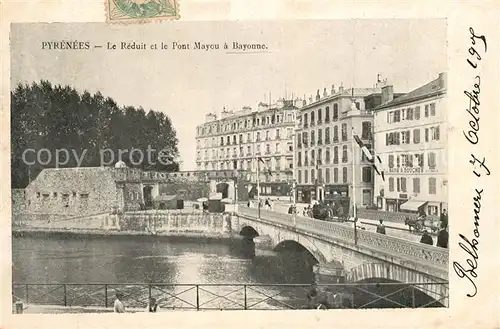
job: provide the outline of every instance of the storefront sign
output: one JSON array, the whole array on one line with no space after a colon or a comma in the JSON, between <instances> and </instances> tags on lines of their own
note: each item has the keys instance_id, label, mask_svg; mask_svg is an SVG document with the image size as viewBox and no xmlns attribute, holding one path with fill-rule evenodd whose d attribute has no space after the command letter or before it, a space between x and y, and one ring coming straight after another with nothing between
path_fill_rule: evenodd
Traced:
<instances>
[{"instance_id":1,"label":"storefront sign","mask_svg":"<svg viewBox=\"0 0 500 329\"><path fill-rule=\"evenodd\" d=\"M424 168L420 167L401 167L397 168L389 168L389 172L392 174L415 174L432 173L437 172L437 169L430 169L424 170Z\"/></svg>"}]
</instances>

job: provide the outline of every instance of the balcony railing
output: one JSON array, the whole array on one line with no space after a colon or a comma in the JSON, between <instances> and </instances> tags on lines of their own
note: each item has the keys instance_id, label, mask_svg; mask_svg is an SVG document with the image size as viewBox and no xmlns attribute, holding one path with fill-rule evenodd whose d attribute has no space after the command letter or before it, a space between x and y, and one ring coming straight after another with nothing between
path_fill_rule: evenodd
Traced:
<instances>
[{"instance_id":1,"label":"balcony railing","mask_svg":"<svg viewBox=\"0 0 500 329\"><path fill-rule=\"evenodd\" d=\"M121 301L129 313L145 312L150 298L155 298L161 310L272 310L317 308L321 305L329 309L345 308L352 309L363 309L377 307L394 308L409 307L407 308L443 307L449 297L449 285L446 281L435 283L352 283L318 284L316 290L320 292L317 298L308 299L308 294L311 290L311 284L176 284L152 283L13 283L12 288L13 303L19 302L29 305L45 305L67 307L83 307L100 312L113 312L113 305L117 290L123 294ZM422 292L439 291L437 298L423 297ZM394 295L400 293L399 298Z\"/></svg>"}]
</instances>

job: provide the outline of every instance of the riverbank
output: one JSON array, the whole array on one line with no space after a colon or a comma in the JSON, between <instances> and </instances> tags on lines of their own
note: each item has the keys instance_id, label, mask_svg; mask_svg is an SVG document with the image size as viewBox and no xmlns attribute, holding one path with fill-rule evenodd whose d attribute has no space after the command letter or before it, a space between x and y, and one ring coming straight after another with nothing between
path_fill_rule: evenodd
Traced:
<instances>
[{"instance_id":1,"label":"riverbank","mask_svg":"<svg viewBox=\"0 0 500 329\"><path fill-rule=\"evenodd\" d=\"M98 229L86 230L57 229L39 228L27 227L25 228L13 228L12 233L13 237L51 237L76 238L83 237L87 238L120 237L129 237L158 238L171 240L194 240L204 242L241 239L243 238L238 235L226 233L221 233L194 231L191 232L187 231L179 232L171 231L161 232L154 235L150 233L141 231L96 230Z\"/></svg>"}]
</instances>

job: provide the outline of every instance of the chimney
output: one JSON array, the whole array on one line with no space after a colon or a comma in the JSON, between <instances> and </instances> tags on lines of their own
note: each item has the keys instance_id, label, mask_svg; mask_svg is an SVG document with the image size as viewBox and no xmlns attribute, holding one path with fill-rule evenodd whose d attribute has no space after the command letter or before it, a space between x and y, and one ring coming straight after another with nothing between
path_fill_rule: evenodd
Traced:
<instances>
[{"instance_id":1,"label":"chimney","mask_svg":"<svg viewBox=\"0 0 500 329\"><path fill-rule=\"evenodd\" d=\"M323 97L327 97L328 95L326 89L327 88L324 88Z\"/></svg>"},{"instance_id":2,"label":"chimney","mask_svg":"<svg viewBox=\"0 0 500 329\"><path fill-rule=\"evenodd\" d=\"M335 93L335 87L333 84L331 90L331 95L334 95Z\"/></svg>"},{"instance_id":3,"label":"chimney","mask_svg":"<svg viewBox=\"0 0 500 329\"><path fill-rule=\"evenodd\" d=\"M393 91L393 86L391 85L384 85L386 86L382 87L381 94L381 104L384 104L393 100L394 96Z\"/></svg>"},{"instance_id":4,"label":"chimney","mask_svg":"<svg viewBox=\"0 0 500 329\"><path fill-rule=\"evenodd\" d=\"M445 72L441 72L443 73L439 73L439 85L440 89L447 89L447 73Z\"/></svg>"},{"instance_id":5,"label":"chimney","mask_svg":"<svg viewBox=\"0 0 500 329\"><path fill-rule=\"evenodd\" d=\"M320 99L320 94L319 89L317 90L316 101L319 101Z\"/></svg>"}]
</instances>

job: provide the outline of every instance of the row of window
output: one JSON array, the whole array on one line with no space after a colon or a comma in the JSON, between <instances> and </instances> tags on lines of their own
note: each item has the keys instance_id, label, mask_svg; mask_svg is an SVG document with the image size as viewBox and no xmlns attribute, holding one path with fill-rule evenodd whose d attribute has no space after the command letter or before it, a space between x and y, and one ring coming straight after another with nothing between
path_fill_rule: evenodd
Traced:
<instances>
[{"instance_id":1,"label":"row of window","mask_svg":"<svg viewBox=\"0 0 500 329\"><path fill-rule=\"evenodd\" d=\"M305 131L297 134L297 148L301 148L303 144L305 147L310 146L327 144L339 142L338 124L333 127L333 135L330 139L330 127L326 127L324 130L324 137L323 134L323 129L313 130L309 132ZM371 139L372 135L372 122L366 121L362 122L361 139ZM347 141L348 137L347 124L343 123L341 126L341 141Z\"/></svg>"},{"instance_id":2,"label":"row of window","mask_svg":"<svg viewBox=\"0 0 500 329\"><path fill-rule=\"evenodd\" d=\"M247 129L257 127L267 126L276 124L281 123L287 123L295 121L295 113L280 114L278 113L270 115L258 117L249 117L232 122L217 122L198 127L197 132L198 136L205 135L209 135L217 133L239 130L240 129Z\"/></svg>"},{"instance_id":3,"label":"row of window","mask_svg":"<svg viewBox=\"0 0 500 329\"><path fill-rule=\"evenodd\" d=\"M262 140L281 140L282 136L280 128L272 131L268 130L261 137L261 132L251 133L246 133L246 139L244 134L222 136L219 138L214 137L210 139L197 140L197 147L205 148L222 146L229 145L236 145L240 144L258 142ZM291 138L293 132L293 128L287 128L286 134L286 138L289 139ZM256 135L254 140L253 135Z\"/></svg>"},{"instance_id":4,"label":"row of window","mask_svg":"<svg viewBox=\"0 0 500 329\"><path fill-rule=\"evenodd\" d=\"M412 107L404 109L400 109L387 112L387 123L396 123L404 121L419 120L421 116L421 106L415 106L417 107ZM431 103L424 106L424 111L423 115L425 118L429 117L436 116L436 108L435 103Z\"/></svg>"},{"instance_id":5,"label":"row of window","mask_svg":"<svg viewBox=\"0 0 500 329\"><path fill-rule=\"evenodd\" d=\"M413 193L417 194L421 193L420 177L411 178L401 177L396 178L394 177L389 177L388 182L389 188L389 192L400 192L405 193L410 191L411 189ZM433 195L437 193L437 181L435 177L428 177L428 194ZM409 187L410 182L412 182L412 188Z\"/></svg>"},{"instance_id":6,"label":"row of window","mask_svg":"<svg viewBox=\"0 0 500 329\"><path fill-rule=\"evenodd\" d=\"M418 153L414 154L409 153L405 154L395 155L392 154L388 155L388 164L389 168L409 168L418 167L423 168L425 165L425 160L424 153ZM436 160L436 152L427 152L427 165L429 169L435 169L437 165Z\"/></svg>"},{"instance_id":7,"label":"row of window","mask_svg":"<svg viewBox=\"0 0 500 329\"><path fill-rule=\"evenodd\" d=\"M321 108L315 110L311 110L310 112L302 114L302 124L305 129L309 126L313 126L316 124L320 125L324 123L328 124L332 121L337 121L339 117L339 108L336 102L333 106L332 116L330 120L330 107L326 106L324 113L324 122L323 121L323 112ZM356 107L359 111L360 108L360 103L355 101ZM316 120L317 117L317 122Z\"/></svg>"},{"instance_id":8,"label":"row of window","mask_svg":"<svg viewBox=\"0 0 500 329\"><path fill-rule=\"evenodd\" d=\"M386 133L386 146L393 145L407 144L411 144L413 139L413 144L419 144L421 141L421 133L420 135L421 129L413 129L413 133L409 130L394 132ZM424 142L436 141L440 140L440 127L438 126L428 128L424 128Z\"/></svg>"},{"instance_id":9,"label":"row of window","mask_svg":"<svg viewBox=\"0 0 500 329\"><path fill-rule=\"evenodd\" d=\"M333 181L331 175L331 168L326 168L324 171L324 178L323 175L323 170L320 168L316 170L315 169L305 170L297 170L297 180L298 184L306 184L323 183L327 184L332 183L348 183L348 168L343 166L342 171L342 182L339 181L339 168L333 168ZM373 172L371 167L365 166L367 167L362 167L362 174L361 178L363 183L372 183Z\"/></svg>"},{"instance_id":10,"label":"row of window","mask_svg":"<svg viewBox=\"0 0 500 329\"><path fill-rule=\"evenodd\" d=\"M245 170L256 171L256 166L254 159L250 159L248 160L240 160L217 162L212 162L198 163L199 169L210 170L231 170L238 169ZM285 164L283 164L282 157L275 157L273 162L270 158L265 160L265 164L260 164L260 170L264 172L264 171L268 170L277 171L293 168L293 164L291 159L285 159Z\"/></svg>"},{"instance_id":11,"label":"row of window","mask_svg":"<svg viewBox=\"0 0 500 329\"><path fill-rule=\"evenodd\" d=\"M239 149L239 154L237 148L232 149L228 148L226 150L222 149L218 150L212 149L211 155L208 150L204 150L204 160L228 158L233 157L233 158L240 157L246 157L254 155L253 154L251 145L246 147L246 154L244 147L240 146ZM276 143L274 149L271 148L271 144L266 144L265 147L264 153L262 153L260 144L256 146L256 155L267 154L279 154L282 152L281 143ZM287 152L293 152L293 147L290 142L287 146ZM197 151L197 160L201 160L201 151Z\"/></svg>"},{"instance_id":12,"label":"row of window","mask_svg":"<svg viewBox=\"0 0 500 329\"><path fill-rule=\"evenodd\" d=\"M70 195L69 193L63 193L53 192L51 196L55 199L59 198L59 194L63 200L68 199L69 199ZM51 193L45 192L36 192L36 197L38 198L42 197L42 198L46 199L50 198ZM80 198L88 198L89 194L87 193L81 193L79 194ZM72 192L71 195L73 198L77 198L77 192Z\"/></svg>"},{"instance_id":13,"label":"row of window","mask_svg":"<svg viewBox=\"0 0 500 329\"><path fill-rule=\"evenodd\" d=\"M330 153L330 147L325 147L325 152L320 148L316 150L314 149L308 151L300 152L302 151L297 152L297 167L313 165L313 166L332 163L337 165L339 162L339 147L335 146L333 149L333 154ZM348 163L348 149L347 145L342 145L342 163ZM361 152L361 161L365 161L368 160L363 152ZM371 144L365 144L368 150L371 151Z\"/></svg>"}]
</instances>

